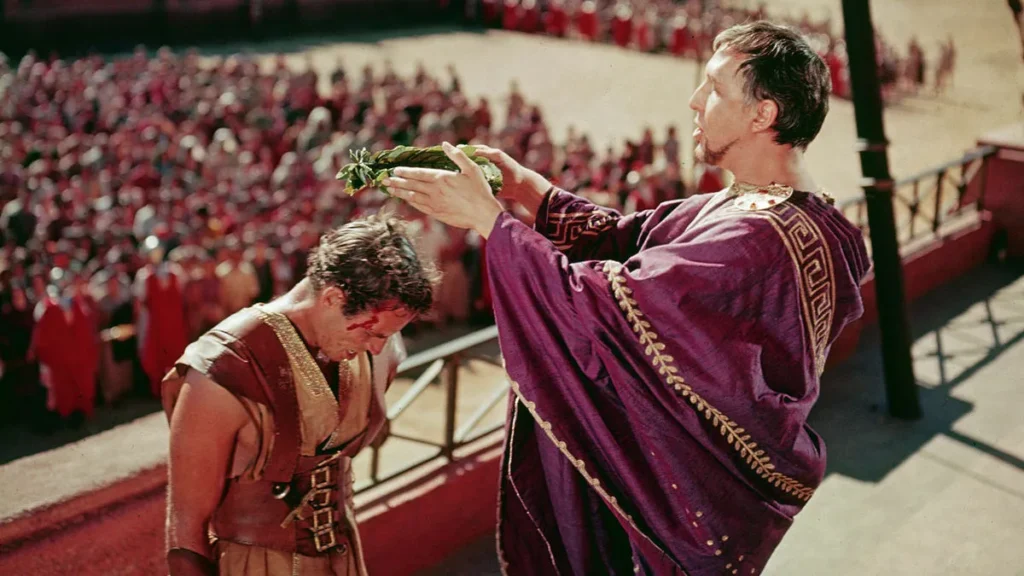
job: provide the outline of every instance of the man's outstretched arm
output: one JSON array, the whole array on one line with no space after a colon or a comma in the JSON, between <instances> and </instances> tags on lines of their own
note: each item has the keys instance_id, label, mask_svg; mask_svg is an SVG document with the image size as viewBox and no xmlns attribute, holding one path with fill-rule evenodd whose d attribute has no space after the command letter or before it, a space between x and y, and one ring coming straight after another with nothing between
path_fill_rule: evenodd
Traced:
<instances>
[{"instance_id":1,"label":"man's outstretched arm","mask_svg":"<svg viewBox=\"0 0 1024 576\"><path fill-rule=\"evenodd\" d=\"M555 186L540 174L521 165L503 151L485 146L477 146L476 154L494 162L502 171L504 183L500 198L515 201L527 211L525 222L547 238L573 262L595 259L626 260L638 250L644 227L655 211L649 210L623 216L617 211L599 206L588 200L570 193Z\"/></svg>"},{"instance_id":2,"label":"man's outstretched arm","mask_svg":"<svg viewBox=\"0 0 1024 576\"><path fill-rule=\"evenodd\" d=\"M199 372L190 370L173 409L170 421L170 439L168 505L166 526L167 558L171 576L198 576L215 575L217 571L207 534L210 520L219 502L229 470L230 459L237 433L247 421L247 414L238 400L229 392Z\"/></svg>"}]
</instances>

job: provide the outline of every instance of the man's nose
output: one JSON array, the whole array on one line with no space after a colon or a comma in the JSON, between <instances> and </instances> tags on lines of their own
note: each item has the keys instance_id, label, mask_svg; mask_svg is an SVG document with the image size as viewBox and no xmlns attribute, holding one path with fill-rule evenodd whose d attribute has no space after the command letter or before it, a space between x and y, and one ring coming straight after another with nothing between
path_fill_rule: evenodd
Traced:
<instances>
[{"instance_id":1,"label":"man's nose","mask_svg":"<svg viewBox=\"0 0 1024 576\"><path fill-rule=\"evenodd\" d=\"M699 112L698 101L697 103L698 97L698 93L696 90L691 97L688 103L690 109L696 111L694 112Z\"/></svg>"},{"instance_id":2,"label":"man's nose","mask_svg":"<svg viewBox=\"0 0 1024 576\"><path fill-rule=\"evenodd\" d=\"M383 339L375 339L369 344L368 349L372 355L379 355L382 351L387 341Z\"/></svg>"}]
</instances>

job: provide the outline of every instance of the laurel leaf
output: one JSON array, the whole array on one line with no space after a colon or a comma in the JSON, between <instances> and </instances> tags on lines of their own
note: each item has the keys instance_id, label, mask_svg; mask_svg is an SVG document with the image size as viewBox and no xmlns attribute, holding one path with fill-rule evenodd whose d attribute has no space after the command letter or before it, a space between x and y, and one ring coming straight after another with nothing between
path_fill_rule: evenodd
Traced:
<instances>
[{"instance_id":1,"label":"laurel leaf","mask_svg":"<svg viewBox=\"0 0 1024 576\"><path fill-rule=\"evenodd\" d=\"M366 148L350 151L350 158L352 162L342 167L336 175L337 179L346 181L346 192L352 194L371 185L379 185L381 180L391 174L391 169L402 166L429 168L460 172L458 167L445 153L441 145L426 148L405 146L404 145L370 154ZM461 144L459 148L474 162L479 165L488 184L495 195L500 192L503 184L501 170L488 159L476 155L476 147Z\"/></svg>"}]
</instances>

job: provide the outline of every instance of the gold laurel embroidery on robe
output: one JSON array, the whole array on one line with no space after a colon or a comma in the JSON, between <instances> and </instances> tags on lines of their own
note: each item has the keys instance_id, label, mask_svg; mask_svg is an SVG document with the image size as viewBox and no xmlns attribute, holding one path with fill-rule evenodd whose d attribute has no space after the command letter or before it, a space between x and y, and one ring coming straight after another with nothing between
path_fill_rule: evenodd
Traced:
<instances>
[{"instance_id":1,"label":"gold laurel embroidery on robe","mask_svg":"<svg viewBox=\"0 0 1024 576\"><path fill-rule=\"evenodd\" d=\"M569 249L582 237L589 237L596 236L602 232L613 227L620 217L612 213L599 209L595 209L587 212L561 213L550 214L545 234L560 251L565 251Z\"/></svg>"},{"instance_id":2,"label":"gold laurel embroidery on robe","mask_svg":"<svg viewBox=\"0 0 1024 576\"><path fill-rule=\"evenodd\" d=\"M814 489L776 470L770 458L741 426L705 400L681 376L672 356L664 353L665 344L661 342L635 300L631 297L632 289L627 286L622 264L608 261L603 269L608 279L613 294L653 365L670 386L713 425L744 460L756 474L774 486L805 502L814 494Z\"/></svg>"},{"instance_id":3,"label":"gold laurel embroidery on robe","mask_svg":"<svg viewBox=\"0 0 1024 576\"><path fill-rule=\"evenodd\" d=\"M813 350L816 371L819 376L823 373L826 361L826 351L834 317L836 294L835 273L830 249L821 231L811 218L799 207L786 203L756 214L766 219L778 232L792 260L797 275L802 318Z\"/></svg>"},{"instance_id":4,"label":"gold laurel embroidery on robe","mask_svg":"<svg viewBox=\"0 0 1024 576\"><path fill-rule=\"evenodd\" d=\"M602 485L599 479L595 478L587 471L585 462L581 459L577 458L569 451L565 442L558 439L552 431L552 424L541 417L537 411L535 403L528 400L521 392L518 383L506 372L511 388L519 402L529 411L538 426L543 430L550 440L577 470L601 498L624 520L642 537L652 546L668 558L667 553L649 537L641 531L630 514L626 513L619 504L616 497L608 493ZM686 572L682 572L682 576L686 576Z\"/></svg>"}]
</instances>

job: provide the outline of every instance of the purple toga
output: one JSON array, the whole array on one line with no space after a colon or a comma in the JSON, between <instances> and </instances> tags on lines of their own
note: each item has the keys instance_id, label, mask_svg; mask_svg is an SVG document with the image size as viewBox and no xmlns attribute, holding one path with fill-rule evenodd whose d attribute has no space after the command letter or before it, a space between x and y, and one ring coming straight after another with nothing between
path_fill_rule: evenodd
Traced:
<instances>
[{"instance_id":1,"label":"purple toga","mask_svg":"<svg viewBox=\"0 0 1024 576\"><path fill-rule=\"evenodd\" d=\"M624 216L557 189L544 200L533 229L504 212L497 220L486 250L502 353L513 384L499 494L498 552L503 572L514 575L675 574L759 574L798 512L821 482L825 469L825 446L805 421L819 393L819 379L830 346L844 326L863 313L859 285L870 266L861 233L821 198L797 191L787 200L758 195L758 209L727 191L662 204L655 209Z\"/></svg>"}]
</instances>

